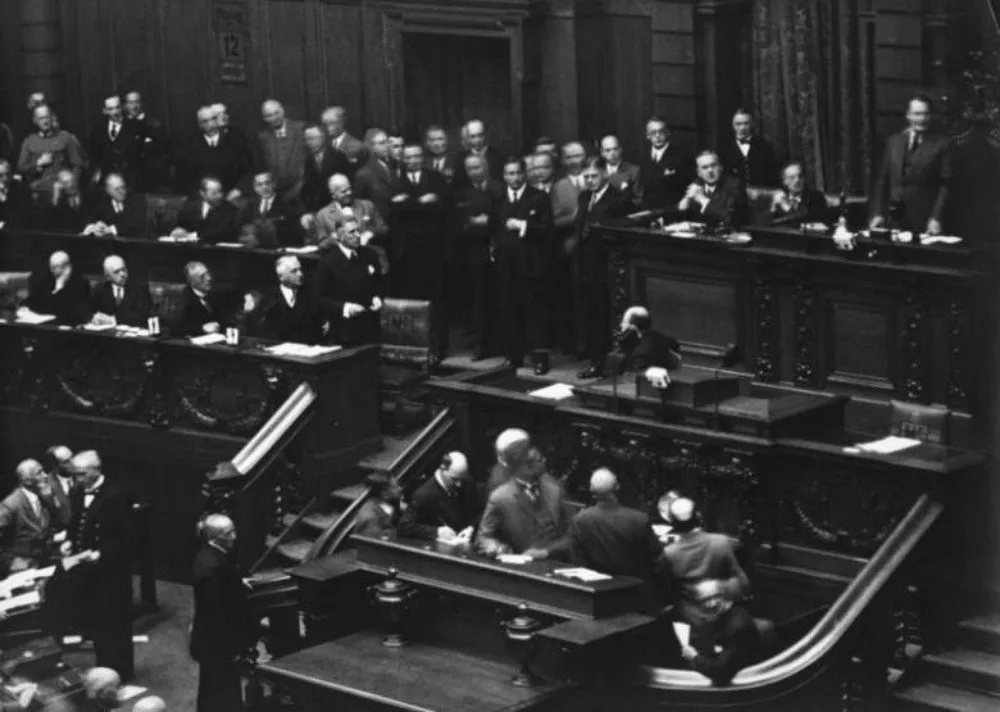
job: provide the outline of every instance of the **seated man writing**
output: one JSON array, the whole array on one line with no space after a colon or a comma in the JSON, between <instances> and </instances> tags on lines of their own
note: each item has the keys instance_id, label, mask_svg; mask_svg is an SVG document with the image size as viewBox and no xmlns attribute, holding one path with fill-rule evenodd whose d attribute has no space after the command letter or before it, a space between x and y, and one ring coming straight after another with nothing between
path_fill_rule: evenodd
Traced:
<instances>
[{"instance_id":1,"label":"seated man writing","mask_svg":"<svg viewBox=\"0 0 1000 712\"><path fill-rule=\"evenodd\" d=\"M446 454L433 476L414 492L410 505L402 515L398 528L400 536L429 540L459 540L470 541L480 512L474 485L469 479L467 459L463 453L455 451Z\"/></svg>"},{"instance_id":2,"label":"seated man writing","mask_svg":"<svg viewBox=\"0 0 1000 712\"><path fill-rule=\"evenodd\" d=\"M511 473L511 478L499 486L490 494L479 528L477 540L478 549L488 557L510 553L545 556L541 552L546 549L562 549L560 541L565 536L573 513L565 498L562 486L557 480L547 473L545 459L537 449L532 448L524 462Z\"/></svg>"}]
</instances>

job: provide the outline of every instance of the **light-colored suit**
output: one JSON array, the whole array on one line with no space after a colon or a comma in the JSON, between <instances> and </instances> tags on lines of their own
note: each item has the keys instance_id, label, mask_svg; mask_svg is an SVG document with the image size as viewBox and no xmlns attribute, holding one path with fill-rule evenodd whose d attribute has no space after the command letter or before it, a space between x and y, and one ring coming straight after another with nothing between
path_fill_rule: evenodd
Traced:
<instances>
[{"instance_id":1,"label":"light-colored suit","mask_svg":"<svg viewBox=\"0 0 1000 712\"><path fill-rule=\"evenodd\" d=\"M578 199L582 189L568 176L563 176L554 183L550 196L553 210L553 223L555 227L571 228L574 224L578 208Z\"/></svg>"},{"instance_id":2,"label":"light-colored suit","mask_svg":"<svg viewBox=\"0 0 1000 712\"><path fill-rule=\"evenodd\" d=\"M259 169L266 169L272 173L279 193L286 199L297 197L302 185L306 155L303 135L305 123L295 120L285 119L285 136L280 139L274 130L268 129L258 132L257 137L259 148Z\"/></svg>"},{"instance_id":3,"label":"light-colored suit","mask_svg":"<svg viewBox=\"0 0 1000 712\"><path fill-rule=\"evenodd\" d=\"M0 543L2 543L2 555L0 555L5 568L9 568L14 559L24 559L34 566L43 555L52 527L53 513L58 507L51 498L40 498L40 512L36 515L23 488L18 487L0 503Z\"/></svg>"},{"instance_id":4,"label":"light-colored suit","mask_svg":"<svg viewBox=\"0 0 1000 712\"><path fill-rule=\"evenodd\" d=\"M637 201L641 198L638 194L641 187L640 172L640 166L623 161L616 168L616 169L608 174L608 181L610 185L628 194Z\"/></svg>"},{"instance_id":5,"label":"light-colored suit","mask_svg":"<svg viewBox=\"0 0 1000 712\"><path fill-rule=\"evenodd\" d=\"M477 545L483 550L509 549L518 554L532 548L561 548L560 544L567 531L574 512L565 500L563 490L559 482L546 473L540 479L538 500L533 502L515 479L511 479L498 486L489 496L478 532Z\"/></svg>"}]
</instances>

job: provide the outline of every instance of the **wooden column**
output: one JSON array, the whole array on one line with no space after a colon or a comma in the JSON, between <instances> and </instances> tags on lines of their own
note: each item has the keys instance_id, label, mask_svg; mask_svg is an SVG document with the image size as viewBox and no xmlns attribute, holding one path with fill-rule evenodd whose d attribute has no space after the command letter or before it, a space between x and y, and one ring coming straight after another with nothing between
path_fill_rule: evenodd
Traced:
<instances>
[{"instance_id":1,"label":"wooden column","mask_svg":"<svg viewBox=\"0 0 1000 712\"><path fill-rule=\"evenodd\" d=\"M64 88L60 12L58 0L20 0L20 19L21 57L23 88L25 93L43 92L50 101L62 101Z\"/></svg>"},{"instance_id":2,"label":"wooden column","mask_svg":"<svg viewBox=\"0 0 1000 712\"><path fill-rule=\"evenodd\" d=\"M653 113L666 119L677 141L692 148L700 142L699 130L703 96L698 74L695 28L695 3L690 0L659 0L653 5L652 24L652 59Z\"/></svg>"},{"instance_id":3,"label":"wooden column","mask_svg":"<svg viewBox=\"0 0 1000 712\"><path fill-rule=\"evenodd\" d=\"M530 14L524 21L524 108L524 137L527 145L544 134L561 143L578 135L578 80L576 58L577 46L576 19L576 3L571 0L541 0L531 4Z\"/></svg>"}]
</instances>

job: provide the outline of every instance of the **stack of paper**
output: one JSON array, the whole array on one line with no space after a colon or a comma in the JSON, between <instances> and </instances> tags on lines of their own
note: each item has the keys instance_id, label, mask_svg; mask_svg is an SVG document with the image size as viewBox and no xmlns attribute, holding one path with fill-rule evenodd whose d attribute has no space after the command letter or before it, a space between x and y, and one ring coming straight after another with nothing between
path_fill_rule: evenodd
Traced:
<instances>
[{"instance_id":1,"label":"stack of paper","mask_svg":"<svg viewBox=\"0 0 1000 712\"><path fill-rule=\"evenodd\" d=\"M17 311L16 318L18 322L30 324L42 324L55 320L55 315L39 314L32 311L26 308L22 308Z\"/></svg>"},{"instance_id":2,"label":"stack of paper","mask_svg":"<svg viewBox=\"0 0 1000 712\"><path fill-rule=\"evenodd\" d=\"M874 454L891 454L920 445L921 441L916 439L894 436L889 436L875 441L860 443L854 446L857 451Z\"/></svg>"},{"instance_id":3,"label":"stack of paper","mask_svg":"<svg viewBox=\"0 0 1000 712\"><path fill-rule=\"evenodd\" d=\"M8 613L27 608L31 608L40 604L41 600L40 594L38 590L34 590L26 593L11 597L0 601L0 613Z\"/></svg>"},{"instance_id":4,"label":"stack of paper","mask_svg":"<svg viewBox=\"0 0 1000 712\"><path fill-rule=\"evenodd\" d=\"M209 345L224 342L226 341L226 337L222 334L216 333L211 334L206 334L199 336L190 338L191 343L197 345Z\"/></svg>"},{"instance_id":5,"label":"stack of paper","mask_svg":"<svg viewBox=\"0 0 1000 712\"><path fill-rule=\"evenodd\" d=\"M161 242L182 243L193 242L197 242L199 238L197 233L191 233L182 237L176 237L172 235L162 236L157 239Z\"/></svg>"},{"instance_id":6,"label":"stack of paper","mask_svg":"<svg viewBox=\"0 0 1000 712\"><path fill-rule=\"evenodd\" d=\"M570 384L556 383L545 387L528 392L528 395L551 400L560 400L572 397L574 394L573 388Z\"/></svg>"},{"instance_id":7,"label":"stack of paper","mask_svg":"<svg viewBox=\"0 0 1000 712\"><path fill-rule=\"evenodd\" d=\"M342 347L338 345L326 346L301 344L290 342L286 342L274 346L268 347L266 350L273 355L284 356L292 356L306 358L312 358L331 353L341 349Z\"/></svg>"},{"instance_id":8,"label":"stack of paper","mask_svg":"<svg viewBox=\"0 0 1000 712\"><path fill-rule=\"evenodd\" d=\"M531 557L521 554L500 554L497 558L501 563L521 565L534 561Z\"/></svg>"},{"instance_id":9,"label":"stack of paper","mask_svg":"<svg viewBox=\"0 0 1000 712\"><path fill-rule=\"evenodd\" d=\"M575 578L584 582L593 582L612 579L610 575L605 574L583 567L569 568L555 569L553 573L570 578Z\"/></svg>"}]
</instances>

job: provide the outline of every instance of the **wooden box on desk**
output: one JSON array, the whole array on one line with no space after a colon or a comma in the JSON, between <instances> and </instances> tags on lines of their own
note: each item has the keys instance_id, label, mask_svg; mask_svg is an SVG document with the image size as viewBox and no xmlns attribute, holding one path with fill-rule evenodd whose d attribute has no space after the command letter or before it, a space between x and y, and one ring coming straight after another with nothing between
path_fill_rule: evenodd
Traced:
<instances>
[{"instance_id":1,"label":"wooden box on desk","mask_svg":"<svg viewBox=\"0 0 1000 712\"><path fill-rule=\"evenodd\" d=\"M738 396L740 392L740 377L721 374L715 371L701 368L683 367L670 372L670 386L666 389L655 388L642 373L635 375L636 391L638 398L650 398L661 401L665 405L670 405L690 409L695 409Z\"/></svg>"}]
</instances>

